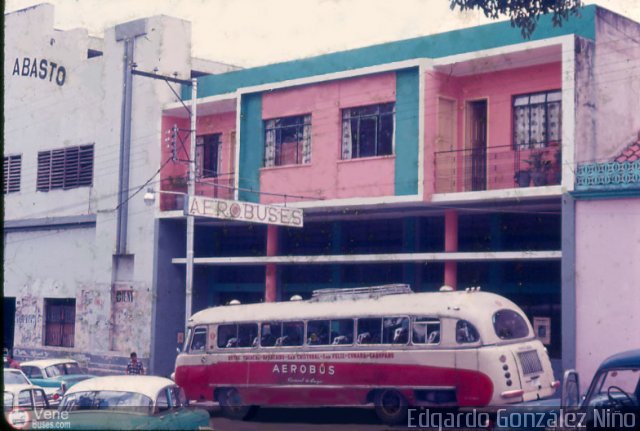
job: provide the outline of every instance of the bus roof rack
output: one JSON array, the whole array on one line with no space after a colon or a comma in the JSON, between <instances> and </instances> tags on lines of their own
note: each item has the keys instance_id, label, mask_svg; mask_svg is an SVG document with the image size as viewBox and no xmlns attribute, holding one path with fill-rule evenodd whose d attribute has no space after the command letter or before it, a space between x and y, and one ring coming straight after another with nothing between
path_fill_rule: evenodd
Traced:
<instances>
[{"instance_id":1,"label":"bus roof rack","mask_svg":"<svg viewBox=\"0 0 640 431\"><path fill-rule=\"evenodd\" d=\"M379 298L380 297L390 295L414 293L408 284L389 284L383 285L366 287L350 288L334 288L313 290L311 299L308 301L315 302L326 302L351 299L351 300Z\"/></svg>"}]
</instances>

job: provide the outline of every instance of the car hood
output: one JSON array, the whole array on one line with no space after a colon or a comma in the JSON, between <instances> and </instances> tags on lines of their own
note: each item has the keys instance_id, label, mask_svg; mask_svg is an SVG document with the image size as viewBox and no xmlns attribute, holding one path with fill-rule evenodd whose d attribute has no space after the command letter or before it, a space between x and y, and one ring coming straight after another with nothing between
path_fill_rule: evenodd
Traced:
<instances>
[{"instance_id":1,"label":"car hood","mask_svg":"<svg viewBox=\"0 0 640 431\"><path fill-rule=\"evenodd\" d=\"M68 388L69 387L78 382L91 378L96 377L92 375L82 374L72 374L70 375L63 375L50 378L41 380L45 381L56 382L60 383L64 381Z\"/></svg>"},{"instance_id":2,"label":"car hood","mask_svg":"<svg viewBox=\"0 0 640 431\"><path fill-rule=\"evenodd\" d=\"M71 429L78 430L120 430L125 429L138 430L174 430L195 429L209 427L209 414L204 410L198 409L184 408L177 412L175 410L162 414L151 415L135 412L107 410L74 411L69 412L68 421Z\"/></svg>"}]
</instances>

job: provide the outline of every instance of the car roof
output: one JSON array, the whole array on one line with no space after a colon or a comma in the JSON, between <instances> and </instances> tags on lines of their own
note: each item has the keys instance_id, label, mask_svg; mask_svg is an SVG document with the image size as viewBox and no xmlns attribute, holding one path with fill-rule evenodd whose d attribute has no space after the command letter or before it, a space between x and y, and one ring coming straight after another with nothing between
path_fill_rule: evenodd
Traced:
<instances>
[{"instance_id":1,"label":"car roof","mask_svg":"<svg viewBox=\"0 0 640 431\"><path fill-rule=\"evenodd\" d=\"M97 377L84 380L70 387L64 396L80 392L106 390L104 391L117 391L139 393L146 395L154 401L157 395L161 389L167 386L175 386L175 382L167 378L155 376L133 375L125 375L121 376L113 376Z\"/></svg>"},{"instance_id":2,"label":"car roof","mask_svg":"<svg viewBox=\"0 0 640 431\"><path fill-rule=\"evenodd\" d=\"M622 368L635 368L640 367L640 349L635 349L616 354L604 360L600 365L599 370L607 369Z\"/></svg>"},{"instance_id":3,"label":"car roof","mask_svg":"<svg viewBox=\"0 0 640 431\"><path fill-rule=\"evenodd\" d=\"M28 389L42 389L41 387L36 385L18 384L8 384L4 385L4 391L7 392L15 393Z\"/></svg>"},{"instance_id":4,"label":"car roof","mask_svg":"<svg viewBox=\"0 0 640 431\"><path fill-rule=\"evenodd\" d=\"M77 364L77 360L61 358L63 359L49 359L37 360L22 362L20 366L27 366L48 367L54 365L66 363L73 363Z\"/></svg>"},{"instance_id":5,"label":"car roof","mask_svg":"<svg viewBox=\"0 0 640 431\"><path fill-rule=\"evenodd\" d=\"M385 316L390 313L399 315L410 314L445 316L454 316L465 319L482 318L504 308L519 310L518 306L506 298L487 292L449 291L447 292L427 292L390 295L356 300L348 299L341 299L333 301L316 301L310 300L244 304L219 306L206 309L194 314L189 320L190 325L251 321L288 320L314 318L348 318L360 315L365 316Z\"/></svg>"}]
</instances>

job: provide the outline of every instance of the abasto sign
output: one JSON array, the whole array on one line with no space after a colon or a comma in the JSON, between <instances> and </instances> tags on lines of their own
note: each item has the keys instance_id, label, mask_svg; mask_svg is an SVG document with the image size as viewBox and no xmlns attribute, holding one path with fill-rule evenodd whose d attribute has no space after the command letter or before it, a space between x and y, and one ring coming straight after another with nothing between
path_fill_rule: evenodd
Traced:
<instances>
[{"instance_id":1,"label":"abasto sign","mask_svg":"<svg viewBox=\"0 0 640 431\"><path fill-rule=\"evenodd\" d=\"M303 210L298 208L290 208L281 206L267 205L249 202L209 198L198 196L190 196L185 207L185 214L189 215L258 223L278 225L293 227L303 227Z\"/></svg>"}]
</instances>

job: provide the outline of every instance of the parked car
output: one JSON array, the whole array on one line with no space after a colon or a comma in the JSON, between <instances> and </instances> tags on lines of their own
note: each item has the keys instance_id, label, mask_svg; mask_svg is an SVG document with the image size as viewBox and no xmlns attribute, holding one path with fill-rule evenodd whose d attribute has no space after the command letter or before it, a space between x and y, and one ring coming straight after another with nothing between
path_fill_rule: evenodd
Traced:
<instances>
[{"instance_id":1,"label":"parked car","mask_svg":"<svg viewBox=\"0 0 640 431\"><path fill-rule=\"evenodd\" d=\"M85 373L80 367L77 361L70 359L46 359L23 362L20 367L27 377L35 384L44 388L50 403L57 404L66 390L78 382L94 377L94 376Z\"/></svg>"},{"instance_id":2,"label":"parked car","mask_svg":"<svg viewBox=\"0 0 640 431\"><path fill-rule=\"evenodd\" d=\"M43 388L29 384L6 384L5 380L3 402L4 413L6 421L14 427L19 429L30 428L30 424L32 419L32 412L37 409L40 410L50 408L46 395Z\"/></svg>"},{"instance_id":3,"label":"parked car","mask_svg":"<svg viewBox=\"0 0 640 431\"><path fill-rule=\"evenodd\" d=\"M209 429L209 414L205 410L189 407L183 391L172 381L163 377L135 375L126 375L122 376L98 377L80 382L68 389L61 402L59 410L69 413L68 420L72 429L97 429L104 430L137 429L177 429L184 430Z\"/></svg>"},{"instance_id":4,"label":"parked car","mask_svg":"<svg viewBox=\"0 0 640 431\"><path fill-rule=\"evenodd\" d=\"M584 396L580 398L580 386L578 373L574 370L565 371L560 398L524 403L511 408L497 420L498 429L538 430L575 429L597 430L601 429L620 430L640 430L640 348L616 354L604 360L598 368Z\"/></svg>"},{"instance_id":5,"label":"parked car","mask_svg":"<svg viewBox=\"0 0 640 431\"><path fill-rule=\"evenodd\" d=\"M31 385L32 383L22 371L18 369L6 368L3 371L3 382L5 386L10 385Z\"/></svg>"}]
</instances>

